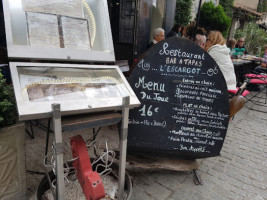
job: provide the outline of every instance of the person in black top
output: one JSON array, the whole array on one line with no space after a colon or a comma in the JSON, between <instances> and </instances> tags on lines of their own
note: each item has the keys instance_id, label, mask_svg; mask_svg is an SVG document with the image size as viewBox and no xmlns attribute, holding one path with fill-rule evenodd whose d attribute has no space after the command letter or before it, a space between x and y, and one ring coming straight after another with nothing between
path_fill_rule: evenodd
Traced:
<instances>
[{"instance_id":1,"label":"person in black top","mask_svg":"<svg viewBox=\"0 0 267 200\"><path fill-rule=\"evenodd\" d=\"M235 46L235 48L239 48L239 49L243 48L246 49L244 46L245 38L239 38ZM247 52L245 49L244 53L247 54Z\"/></svg>"},{"instance_id":2,"label":"person in black top","mask_svg":"<svg viewBox=\"0 0 267 200\"><path fill-rule=\"evenodd\" d=\"M181 31L182 27L179 25L178 24L174 25L174 26L170 32L166 35L166 38L177 36L175 37L181 37Z\"/></svg>"}]
</instances>

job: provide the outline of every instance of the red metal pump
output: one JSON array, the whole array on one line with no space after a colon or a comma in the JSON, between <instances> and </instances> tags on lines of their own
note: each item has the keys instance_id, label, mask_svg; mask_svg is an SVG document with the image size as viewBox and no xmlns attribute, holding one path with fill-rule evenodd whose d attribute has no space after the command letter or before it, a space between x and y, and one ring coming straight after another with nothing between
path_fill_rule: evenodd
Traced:
<instances>
[{"instance_id":1,"label":"red metal pump","mask_svg":"<svg viewBox=\"0 0 267 200\"><path fill-rule=\"evenodd\" d=\"M105 192L102 180L97 172L92 170L92 167L86 145L81 135L78 135L71 138L70 139L70 140L72 151L73 158L78 158L73 162L73 166L77 171L77 176L80 184L82 188L84 194L86 198L86 200L98 200L105 197Z\"/></svg>"}]
</instances>

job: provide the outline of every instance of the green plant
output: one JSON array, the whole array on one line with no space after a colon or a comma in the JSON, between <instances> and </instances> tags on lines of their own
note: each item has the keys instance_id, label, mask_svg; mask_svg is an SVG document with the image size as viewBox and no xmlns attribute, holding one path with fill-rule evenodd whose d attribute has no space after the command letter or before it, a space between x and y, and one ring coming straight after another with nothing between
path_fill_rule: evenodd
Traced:
<instances>
[{"instance_id":1,"label":"green plant","mask_svg":"<svg viewBox=\"0 0 267 200\"><path fill-rule=\"evenodd\" d=\"M231 18L233 17L233 8L234 0L220 0L219 4L222 6L226 15Z\"/></svg>"},{"instance_id":2,"label":"green plant","mask_svg":"<svg viewBox=\"0 0 267 200\"><path fill-rule=\"evenodd\" d=\"M211 1L209 2L205 2L202 6L200 12L200 19L199 24L207 30L217 30L221 32L225 38L227 34L231 24L231 18L226 16L222 6L221 5L215 6Z\"/></svg>"},{"instance_id":3,"label":"green plant","mask_svg":"<svg viewBox=\"0 0 267 200\"><path fill-rule=\"evenodd\" d=\"M257 9L258 12L267 12L267 9L266 0L259 0L258 6Z\"/></svg>"},{"instance_id":4,"label":"green plant","mask_svg":"<svg viewBox=\"0 0 267 200\"><path fill-rule=\"evenodd\" d=\"M264 45L267 44L267 34L263 29L259 28L258 23L257 25L254 21L253 23L249 23L245 28L237 30L234 37L237 39L243 37L245 38L245 46L248 53L254 55L256 52L257 54L257 47L261 47L261 49L264 49Z\"/></svg>"},{"instance_id":5,"label":"green plant","mask_svg":"<svg viewBox=\"0 0 267 200\"><path fill-rule=\"evenodd\" d=\"M191 19L191 12L192 4L192 0L176 0L176 6L175 17L175 21L176 23L181 25L184 26L188 25Z\"/></svg>"},{"instance_id":6,"label":"green plant","mask_svg":"<svg viewBox=\"0 0 267 200\"><path fill-rule=\"evenodd\" d=\"M16 111L16 107L13 89L12 86L8 85L2 74L0 69L0 129L6 126L16 123L17 118Z\"/></svg>"}]
</instances>

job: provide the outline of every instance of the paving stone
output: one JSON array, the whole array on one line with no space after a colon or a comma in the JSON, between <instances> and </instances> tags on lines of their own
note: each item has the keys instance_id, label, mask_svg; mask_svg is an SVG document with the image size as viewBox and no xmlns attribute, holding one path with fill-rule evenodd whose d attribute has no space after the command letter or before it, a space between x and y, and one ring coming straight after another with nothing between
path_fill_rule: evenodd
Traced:
<instances>
[{"instance_id":1,"label":"paving stone","mask_svg":"<svg viewBox=\"0 0 267 200\"><path fill-rule=\"evenodd\" d=\"M205 196L197 192L195 193L194 193L190 200L206 200L209 199Z\"/></svg>"},{"instance_id":2,"label":"paving stone","mask_svg":"<svg viewBox=\"0 0 267 200\"><path fill-rule=\"evenodd\" d=\"M191 198L194 194L194 190L190 189L192 188L180 187L182 188L178 188L180 189L176 191L169 197L174 199L177 200L191 200Z\"/></svg>"},{"instance_id":3,"label":"paving stone","mask_svg":"<svg viewBox=\"0 0 267 200\"><path fill-rule=\"evenodd\" d=\"M173 192L165 187L164 187L157 183L153 180L147 177L151 176L150 175L150 173L142 173L141 176L138 176L134 178L134 186L135 186L142 189L148 196L152 198L161 200L166 198ZM151 187L152 186L154 187Z\"/></svg>"},{"instance_id":4,"label":"paving stone","mask_svg":"<svg viewBox=\"0 0 267 200\"><path fill-rule=\"evenodd\" d=\"M242 188L242 185L239 185L239 187L233 186L231 187L231 191L239 196L245 197L244 196L246 195L246 191L240 188Z\"/></svg>"},{"instance_id":5,"label":"paving stone","mask_svg":"<svg viewBox=\"0 0 267 200\"><path fill-rule=\"evenodd\" d=\"M202 185L198 185L194 184L193 179L193 177L188 177L184 183L183 183L182 187L190 188L196 192L201 193L199 194L205 195L209 194L211 191L212 193L212 191L214 184L207 179L206 175L203 174L203 176L201 176L202 183L203 183Z\"/></svg>"},{"instance_id":6,"label":"paving stone","mask_svg":"<svg viewBox=\"0 0 267 200\"><path fill-rule=\"evenodd\" d=\"M259 196L261 195L253 194L249 194L243 198L245 199L243 200L264 200L263 197Z\"/></svg>"},{"instance_id":7,"label":"paving stone","mask_svg":"<svg viewBox=\"0 0 267 200\"><path fill-rule=\"evenodd\" d=\"M227 167L223 166L222 167L219 163L217 164L213 167L214 170L220 173L224 173L225 172L225 168Z\"/></svg>"},{"instance_id":8,"label":"paving stone","mask_svg":"<svg viewBox=\"0 0 267 200\"><path fill-rule=\"evenodd\" d=\"M238 179L240 175L240 171L234 169L236 168L234 167L231 168L231 167L227 169L225 173L225 175L230 177L234 179Z\"/></svg>"},{"instance_id":9,"label":"paving stone","mask_svg":"<svg viewBox=\"0 0 267 200\"><path fill-rule=\"evenodd\" d=\"M238 180L239 180L244 183L247 184L251 184L252 182L250 178L246 177L241 175L242 176L239 176Z\"/></svg>"},{"instance_id":10,"label":"paving stone","mask_svg":"<svg viewBox=\"0 0 267 200\"><path fill-rule=\"evenodd\" d=\"M267 189L267 184L262 182L256 181L252 181L252 185L256 187L264 190Z\"/></svg>"},{"instance_id":11,"label":"paving stone","mask_svg":"<svg viewBox=\"0 0 267 200\"><path fill-rule=\"evenodd\" d=\"M257 164L253 162L254 163L250 163L247 165L253 169L256 169L261 170L262 169L261 165L258 164L257 166Z\"/></svg>"},{"instance_id":12,"label":"paving stone","mask_svg":"<svg viewBox=\"0 0 267 200\"><path fill-rule=\"evenodd\" d=\"M151 174L149 178L154 180L162 186L167 188L171 190L175 190L178 189L185 180L189 175L187 173L183 172L172 171L162 170L164 171L159 171L152 174ZM174 178L169 178L171 177L176 177Z\"/></svg>"},{"instance_id":13,"label":"paving stone","mask_svg":"<svg viewBox=\"0 0 267 200\"><path fill-rule=\"evenodd\" d=\"M234 154L232 153L228 153L230 154L225 154L223 157L227 159L232 160L234 158Z\"/></svg>"},{"instance_id":14,"label":"paving stone","mask_svg":"<svg viewBox=\"0 0 267 200\"><path fill-rule=\"evenodd\" d=\"M262 174L258 174L252 173L250 177L255 180L258 181L264 181L264 177L266 181L266 176L265 178ZM266 174L265 173L265 175L266 175Z\"/></svg>"},{"instance_id":15,"label":"paving stone","mask_svg":"<svg viewBox=\"0 0 267 200\"><path fill-rule=\"evenodd\" d=\"M229 196L229 200L243 200L243 196L240 195L235 193L232 193L230 197Z\"/></svg>"},{"instance_id":16,"label":"paving stone","mask_svg":"<svg viewBox=\"0 0 267 200\"><path fill-rule=\"evenodd\" d=\"M243 158L237 157L235 157L234 161L240 164L246 165L247 163L248 165L248 160Z\"/></svg>"},{"instance_id":17,"label":"paving stone","mask_svg":"<svg viewBox=\"0 0 267 200\"><path fill-rule=\"evenodd\" d=\"M131 196L131 200L142 200L140 199L145 200L155 200L153 197L145 193L147 192L145 191L141 188L140 189L137 185L135 188L134 186L133 192Z\"/></svg>"},{"instance_id":18,"label":"paving stone","mask_svg":"<svg viewBox=\"0 0 267 200\"><path fill-rule=\"evenodd\" d=\"M255 187L250 184L250 185L246 183L242 185L242 189L246 191L255 191Z\"/></svg>"},{"instance_id":19,"label":"paving stone","mask_svg":"<svg viewBox=\"0 0 267 200\"><path fill-rule=\"evenodd\" d=\"M202 172L207 172L209 169L207 166L201 165L198 170Z\"/></svg>"},{"instance_id":20,"label":"paving stone","mask_svg":"<svg viewBox=\"0 0 267 200\"><path fill-rule=\"evenodd\" d=\"M253 157L250 158L250 161L254 162L256 164L261 164L262 162L260 159L253 156ZM267 166L267 165L266 164L266 166Z\"/></svg>"},{"instance_id":21,"label":"paving stone","mask_svg":"<svg viewBox=\"0 0 267 200\"><path fill-rule=\"evenodd\" d=\"M229 164L231 160L224 157L223 158L223 154L219 159L219 162L222 163Z\"/></svg>"},{"instance_id":22,"label":"paving stone","mask_svg":"<svg viewBox=\"0 0 267 200\"><path fill-rule=\"evenodd\" d=\"M216 200L214 199L223 200L228 200L230 199L226 196L221 194L218 194L214 192L210 194L211 198L211 199Z\"/></svg>"},{"instance_id":23,"label":"paving stone","mask_svg":"<svg viewBox=\"0 0 267 200\"><path fill-rule=\"evenodd\" d=\"M209 169L208 174L209 174L215 177L219 177L222 173L219 172L213 169Z\"/></svg>"}]
</instances>

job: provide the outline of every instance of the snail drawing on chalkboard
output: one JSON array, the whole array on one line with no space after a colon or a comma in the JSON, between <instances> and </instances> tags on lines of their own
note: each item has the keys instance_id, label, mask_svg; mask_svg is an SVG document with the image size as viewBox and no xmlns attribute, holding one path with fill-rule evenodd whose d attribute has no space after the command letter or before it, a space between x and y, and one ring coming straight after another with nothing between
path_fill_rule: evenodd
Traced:
<instances>
[{"instance_id":1,"label":"snail drawing on chalkboard","mask_svg":"<svg viewBox=\"0 0 267 200\"><path fill-rule=\"evenodd\" d=\"M218 73L218 70L216 65L214 69L211 69L213 68L208 69L207 73L209 76L213 76L213 75Z\"/></svg>"},{"instance_id":2,"label":"snail drawing on chalkboard","mask_svg":"<svg viewBox=\"0 0 267 200\"><path fill-rule=\"evenodd\" d=\"M144 63L144 62L143 58L138 64L138 67L140 67L144 70L148 71L150 68L150 63Z\"/></svg>"}]
</instances>

